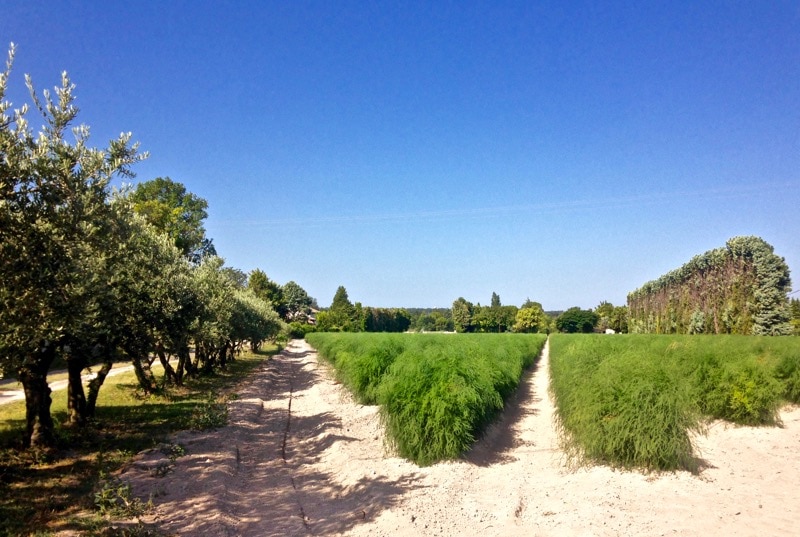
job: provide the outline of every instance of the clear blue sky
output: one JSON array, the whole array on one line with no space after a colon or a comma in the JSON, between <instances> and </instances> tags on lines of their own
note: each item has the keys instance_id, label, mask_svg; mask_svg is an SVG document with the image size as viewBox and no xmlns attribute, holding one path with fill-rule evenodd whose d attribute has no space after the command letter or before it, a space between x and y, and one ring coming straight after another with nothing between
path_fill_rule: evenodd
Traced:
<instances>
[{"instance_id":1,"label":"clear blue sky","mask_svg":"<svg viewBox=\"0 0 800 537\"><path fill-rule=\"evenodd\" d=\"M91 125L94 145L103 146L121 131L131 131L151 157L135 168L138 181L167 175L210 203L207 232L227 264L247 272L259 267L280 284L294 280L327 307L338 285L345 285L351 299L370 306L449 307L458 296L487 305L496 291L504 304L520 304L528 297L549 309L590 308L605 300L624 305L628 292L737 235L758 235L774 246L794 271L795 288L800 287L800 10L798 2L481 2L51 2L6 0L0 10L0 40L19 45L8 97L16 104L27 102L22 73L30 73L39 89L54 87L65 69L76 83L81 122Z\"/></svg>"}]
</instances>

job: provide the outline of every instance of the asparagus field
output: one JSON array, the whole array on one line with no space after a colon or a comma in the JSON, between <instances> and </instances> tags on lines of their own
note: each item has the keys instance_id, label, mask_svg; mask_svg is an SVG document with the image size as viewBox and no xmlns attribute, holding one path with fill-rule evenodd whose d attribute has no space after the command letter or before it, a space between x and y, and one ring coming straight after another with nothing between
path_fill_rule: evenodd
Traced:
<instances>
[{"instance_id":1,"label":"asparagus field","mask_svg":"<svg viewBox=\"0 0 800 537\"><path fill-rule=\"evenodd\" d=\"M691 441L691 433L703 430L705 419L717 418L744 425L775 425L779 423L778 409L785 402L800 403L800 349L795 338L768 338L753 336L558 335L551 337L550 360L551 386L565 448L572 455L584 460L622 466L655 469L696 469L697 462Z\"/></svg>"},{"instance_id":2,"label":"asparagus field","mask_svg":"<svg viewBox=\"0 0 800 537\"><path fill-rule=\"evenodd\" d=\"M545 344L546 336L534 334L384 334L310 333L305 338L318 352L320 356L334 366L338 378L363 404L379 404L388 439L400 455L424 466L442 460L456 458L468 450L485 426L502 410L504 402L517 387L525 369L535 362Z\"/></svg>"}]
</instances>

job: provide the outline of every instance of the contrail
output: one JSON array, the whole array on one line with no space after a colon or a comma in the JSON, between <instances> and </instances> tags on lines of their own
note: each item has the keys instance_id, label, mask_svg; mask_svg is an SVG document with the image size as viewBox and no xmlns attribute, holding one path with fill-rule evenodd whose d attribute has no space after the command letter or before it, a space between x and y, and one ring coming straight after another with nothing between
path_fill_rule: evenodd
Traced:
<instances>
[{"instance_id":1,"label":"contrail","mask_svg":"<svg viewBox=\"0 0 800 537\"><path fill-rule=\"evenodd\" d=\"M348 224L413 221L437 221L461 218L486 218L518 213L555 214L593 210L658 204L683 199L701 200L706 199L733 199L771 191L797 189L799 182L777 182L734 187L691 190L682 190L649 194L540 203L457 209L346 215L311 215L287 218L237 220L226 219L218 220L216 224L227 226L272 227L301 225Z\"/></svg>"}]
</instances>

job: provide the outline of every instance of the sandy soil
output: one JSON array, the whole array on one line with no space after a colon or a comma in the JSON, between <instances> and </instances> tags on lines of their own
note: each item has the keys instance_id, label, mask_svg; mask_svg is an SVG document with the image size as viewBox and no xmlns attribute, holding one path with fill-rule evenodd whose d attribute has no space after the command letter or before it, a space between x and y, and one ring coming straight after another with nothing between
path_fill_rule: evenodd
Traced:
<instances>
[{"instance_id":1,"label":"sandy soil","mask_svg":"<svg viewBox=\"0 0 800 537\"><path fill-rule=\"evenodd\" d=\"M716 423L696 442L706 466L698 476L683 472L652 475L596 467L579 469L568 468L553 427L553 407L548 395L547 352L523 383L501 419L463 460L422 468L386 453L377 408L360 406L333 380L329 369L303 341L294 341L282 354L262 365L230 405L230 425L217 431L179 434L173 441L184 446L187 454L172 462L159 450L142 453L120 477L132 484L138 496L152 495L156 508L148 520L158 522L163 530L179 535L250 536L306 535L580 536L645 535L798 535L800 524L800 408L790 408L783 413L784 428L747 428ZM172 469L164 477L156 477L158 467Z\"/></svg>"}]
</instances>

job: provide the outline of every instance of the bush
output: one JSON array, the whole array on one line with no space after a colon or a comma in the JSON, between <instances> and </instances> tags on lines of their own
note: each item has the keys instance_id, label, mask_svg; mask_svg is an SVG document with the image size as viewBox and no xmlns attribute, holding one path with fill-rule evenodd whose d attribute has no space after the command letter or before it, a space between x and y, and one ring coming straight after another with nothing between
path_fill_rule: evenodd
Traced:
<instances>
[{"instance_id":1,"label":"bush","mask_svg":"<svg viewBox=\"0 0 800 537\"><path fill-rule=\"evenodd\" d=\"M303 323L295 321L287 324L287 333L288 339L303 339L307 334L316 330L315 326L307 323Z\"/></svg>"},{"instance_id":2,"label":"bush","mask_svg":"<svg viewBox=\"0 0 800 537\"><path fill-rule=\"evenodd\" d=\"M689 431L700 429L699 414L691 401L688 389L675 378L674 372L657 361L643 360L635 348L626 349L620 337L592 336L573 337L558 335L551 338L551 386L557 405L556 412L565 448L575 461L593 461L619 466L662 470L679 468L694 469L695 465Z\"/></svg>"},{"instance_id":3,"label":"bush","mask_svg":"<svg viewBox=\"0 0 800 537\"><path fill-rule=\"evenodd\" d=\"M769 338L750 336L580 336L554 335L551 340L551 387L556 400L556 410L565 445L573 456L619 465L659 469L694 468L689 432L702 429L701 415L747 425L778 424L778 409L783 400L797 401L800 390L800 359L793 338Z\"/></svg>"},{"instance_id":4,"label":"bush","mask_svg":"<svg viewBox=\"0 0 800 537\"><path fill-rule=\"evenodd\" d=\"M422 465L458 457L468 449L486 425L502 410L504 401L516 388L526 367L530 366L540 353L546 339L544 335L484 334L451 336L432 334L316 334L307 335L307 341L318 350L319 354L335 366L337 377L364 403L380 403L388 441L400 455Z\"/></svg>"},{"instance_id":5,"label":"bush","mask_svg":"<svg viewBox=\"0 0 800 537\"><path fill-rule=\"evenodd\" d=\"M783 383L783 397L787 400L796 404L800 404L800 350L790 353L785 353L778 361L775 368L775 376L779 381Z\"/></svg>"}]
</instances>

